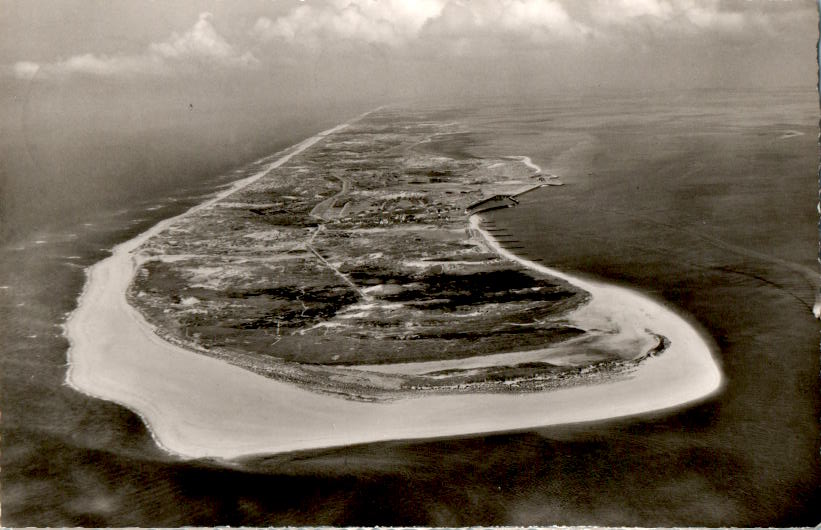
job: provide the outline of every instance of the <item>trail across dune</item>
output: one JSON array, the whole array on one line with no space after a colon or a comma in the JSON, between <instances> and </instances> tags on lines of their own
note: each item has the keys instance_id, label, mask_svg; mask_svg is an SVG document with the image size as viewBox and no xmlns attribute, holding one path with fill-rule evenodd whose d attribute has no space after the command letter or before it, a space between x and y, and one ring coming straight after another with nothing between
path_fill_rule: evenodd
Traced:
<instances>
[{"instance_id":1,"label":"trail across dune","mask_svg":"<svg viewBox=\"0 0 821 530\"><path fill-rule=\"evenodd\" d=\"M76 308L65 325L70 345L66 381L80 392L124 405L142 416L160 446L184 458L209 457L227 458L260 453L272 453L395 439L438 437L520 429L633 415L677 406L703 398L720 388L722 378L707 341L687 320L668 307L630 289L582 279L522 259L500 247L473 216L471 225L496 252L525 266L562 279L592 294L592 300L569 315L569 319L600 329L614 341L654 333L668 337L670 345L663 355L645 360L630 377L596 385L570 387L544 393L428 395L382 403L357 402L311 391L261 376L213 358L201 355L162 340L140 313L126 302L126 291L138 268L134 253L143 242L171 225L177 218L167 220L113 249L113 255L89 267L86 286ZM330 134L342 129L343 125L314 136L291 149L261 171L183 215L214 203L256 180Z\"/></svg>"}]
</instances>

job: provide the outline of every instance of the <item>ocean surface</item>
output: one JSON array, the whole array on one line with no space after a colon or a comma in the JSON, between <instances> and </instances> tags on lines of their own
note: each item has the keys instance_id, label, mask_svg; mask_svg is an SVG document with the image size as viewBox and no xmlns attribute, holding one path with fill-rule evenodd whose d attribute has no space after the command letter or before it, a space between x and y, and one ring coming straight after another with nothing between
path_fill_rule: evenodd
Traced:
<instances>
[{"instance_id":1,"label":"ocean surface","mask_svg":"<svg viewBox=\"0 0 821 530\"><path fill-rule=\"evenodd\" d=\"M84 268L106 256L112 246L193 205L233 179L230 172L203 169L173 186L149 186L125 179L117 185L130 191L96 203L78 202L64 218L40 216L13 230L0 249L0 309L2 344L0 367L2 524L6 526L353 525L510 525L751 526L814 525L821 521L821 471L819 467L819 327L811 312L817 290L817 93L811 88L777 92L674 92L626 97L582 95L435 105L417 103L438 120L461 122L469 132L440 138L434 150L471 156L526 156L565 182L524 196L521 206L488 214L486 221L517 235L525 254L558 268L633 286L687 313L717 344L726 387L698 405L633 418L501 434L433 440L388 442L231 461L181 461L158 450L139 418L125 408L81 395L64 384L67 345L60 327L84 285ZM330 125L319 121L283 133L270 144L279 149Z\"/></svg>"}]
</instances>

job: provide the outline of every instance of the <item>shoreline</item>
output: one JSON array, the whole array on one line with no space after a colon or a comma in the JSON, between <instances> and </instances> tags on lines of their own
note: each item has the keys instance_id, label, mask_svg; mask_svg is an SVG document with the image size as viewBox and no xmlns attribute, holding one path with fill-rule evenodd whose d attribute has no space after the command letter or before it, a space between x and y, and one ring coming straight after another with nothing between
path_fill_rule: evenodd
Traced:
<instances>
[{"instance_id":1,"label":"shoreline","mask_svg":"<svg viewBox=\"0 0 821 530\"><path fill-rule=\"evenodd\" d=\"M721 387L722 378L705 338L676 312L630 289L582 279L530 262L502 248L479 224L478 216L470 216L470 224L499 255L532 269L564 280L590 293L591 301L568 314L579 321L611 322L614 326L644 332L646 327L669 338L672 345L661 356L645 360L627 379L529 394L483 394L423 395L388 403L364 403L313 392L250 372L162 340L138 311L127 302L125 294L137 268L133 250L178 219L222 199L263 176L327 136L345 127L349 122L316 135L288 149L277 160L192 209L161 222L136 237L114 247L111 256L91 266L77 307L66 322L65 331L70 342L66 382L75 389L96 398L116 402L138 413L161 448L183 458L212 457L227 458L398 439L427 438L513 430L628 416L675 407L707 397Z\"/></svg>"}]
</instances>

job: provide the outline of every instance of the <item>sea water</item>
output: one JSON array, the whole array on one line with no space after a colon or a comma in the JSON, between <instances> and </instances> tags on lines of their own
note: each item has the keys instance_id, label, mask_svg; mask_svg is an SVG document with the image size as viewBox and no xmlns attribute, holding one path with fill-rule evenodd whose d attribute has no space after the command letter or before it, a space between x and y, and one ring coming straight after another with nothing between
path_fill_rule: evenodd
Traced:
<instances>
[{"instance_id":1,"label":"sea water","mask_svg":"<svg viewBox=\"0 0 821 530\"><path fill-rule=\"evenodd\" d=\"M564 182L526 195L518 207L494 213L487 221L518 236L525 255L559 268L632 286L685 312L716 341L727 384L723 392L699 405L635 418L492 435L437 440L392 442L231 461L181 461L158 450L139 418L121 407L81 395L64 384L67 343L60 326L84 286L84 268L107 255L112 246L189 207L232 179L230 173L204 175L171 192L147 192L123 202L72 213L76 222L34 224L0 249L0 308L2 320L2 521L5 526L339 525L592 524L654 526L678 525L745 526L816 524L819 519L818 327L810 311L817 287L815 234L817 101L811 89L785 93L690 92L617 97L599 95L451 104L405 103L426 108L432 118L463 123L466 133L439 139L440 152L472 156L526 156Z\"/></svg>"}]
</instances>

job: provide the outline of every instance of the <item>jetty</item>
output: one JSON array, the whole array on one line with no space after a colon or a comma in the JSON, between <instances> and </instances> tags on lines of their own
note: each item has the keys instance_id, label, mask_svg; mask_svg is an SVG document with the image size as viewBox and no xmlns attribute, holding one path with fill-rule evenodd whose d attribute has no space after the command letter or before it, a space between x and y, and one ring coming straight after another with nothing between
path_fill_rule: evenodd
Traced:
<instances>
[{"instance_id":1,"label":"jetty","mask_svg":"<svg viewBox=\"0 0 821 530\"><path fill-rule=\"evenodd\" d=\"M514 207L520 203L517 198L534 190L543 187L545 184L538 184L527 188L513 194L496 194L470 204L465 209L467 214L472 215L496 209Z\"/></svg>"}]
</instances>

